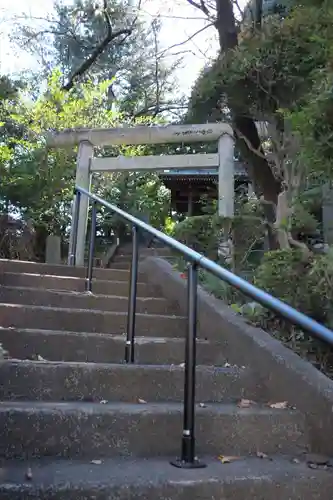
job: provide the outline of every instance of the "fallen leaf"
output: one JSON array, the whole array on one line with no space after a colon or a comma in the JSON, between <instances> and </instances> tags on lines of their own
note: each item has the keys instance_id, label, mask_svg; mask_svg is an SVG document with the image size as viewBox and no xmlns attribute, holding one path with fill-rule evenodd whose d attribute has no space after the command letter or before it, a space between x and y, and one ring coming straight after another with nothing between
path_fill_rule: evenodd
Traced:
<instances>
[{"instance_id":1,"label":"fallen leaf","mask_svg":"<svg viewBox=\"0 0 333 500\"><path fill-rule=\"evenodd\" d=\"M256 456L261 459L267 459L272 460L268 455L262 452L258 451L257 450Z\"/></svg>"},{"instance_id":2,"label":"fallen leaf","mask_svg":"<svg viewBox=\"0 0 333 500\"><path fill-rule=\"evenodd\" d=\"M102 400L101 399L100 404L106 404L109 402L106 400Z\"/></svg>"},{"instance_id":3,"label":"fallen leaf","mask_svg":"<svg viewBox=\"0 0 333 500\"><path fill-rule=\"evenodd\" d=\"M270 403L269 406L270 408L277 409L286 409L288 404L288 402L286 401L282 401L284 402Z\"/></svg>"},{"instance_id":4,"label":"fallen leaf","mask_svg":"<svg viewBox=\"0 0 333 500\"><path fill-rule=\"evenodd\" d=\"M97 465L101 465L102 464L102 460L93 460L92 459L91 464Z\"/></svg>"},{"instance_id":5,"label":"fallen leaf","mask_svg":"<svg viewBox=\"0 0 333 500\"><path fill-rule=\"evenodd\" d=\"M25 477L28 480L32 480L32 476L33 477L31 468L29 468L26 470Z\"/></svg>"},{"instance_id":6,"label":"fallen leaf","mask_svg":"<svg viewBox=\"0 0 333 500\"><path fill-rule=\"evenodd\" d=\"M238 407L243 408L248 408L252 406L252 405L256 403L255 402L251 400L245 399L241 399L238 404Z\"/></svg>"},{"instance_id":7,"label":"fallen leaf","mask_svg":"<svg viewBox=\"0 0 333 500\"><path fill-rule=\"evenodd\" d=\"M231 463L235 461L240 459L242 457L234 456L226 456L220 455L219 457L218 455L218 459L222 464L226 464Z\"/></svg>"},{"instance_id":8,"label":"fallen leaf","mask_svg":"<svg viewBox=\"0 0 333 500\"><path fill-rule=\"evenodd\" d=\"M143 404L147 404L147 401L143 400L145 399L140 399L139 397L138 402L138 403Z\"/></svg>"}]
</instances>

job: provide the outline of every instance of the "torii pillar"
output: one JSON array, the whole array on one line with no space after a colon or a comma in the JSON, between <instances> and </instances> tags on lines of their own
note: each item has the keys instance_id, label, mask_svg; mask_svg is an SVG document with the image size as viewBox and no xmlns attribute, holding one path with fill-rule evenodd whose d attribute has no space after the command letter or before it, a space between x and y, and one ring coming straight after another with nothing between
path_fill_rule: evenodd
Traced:
<instances>
[{"instance_id":1,"label":"torii pillar","mask_svg":"<svg viewBox=\"0 0 333 500\"><path fill-rule=\"evenodd\" d=\"M76 179L75 181L76 185L90 191L91 183L91 174L90 167L94 152L94 146L90 141L84 140L79 143L76 171ZM80 205L78 221L77 239L76 252L75 265L80 266L84 266L84 258L87 227L89 204L89 199L85 196L80 196ZM69 257L72 253L73 237L73 232L71 227L69 246ZM72 217L72 221L74 216L74 204L73 202Z\"/></svg>"},{"instance_id":2,"label":"torii pillar","mask_svg":"<svg viewBox=\"0 0 333 500\"><path fill-rule=\"evenodd\" d=\"M219 215L231 221L234 213L234 144L233 131L230 125L226 123L213 123L190 125L144 126L115 128L111 129L73 129L52 133L47 138L48 147L66 147L72 145L79 145L76 175L76 185L90 191L91 173L106 171L153 171L171 168L206 168L219 167L219 185L218 208ZM218 140L218 154L200 154L126 157L120 156L116 158L93 158L94 147L125 145L192 143L212 142ZM75 265L84 265L84 252L86 237L89 201L86 196L81 196L78 227ZM69 255L71 255L73 236L71 227Z\"/></svg>"}]
</instances>

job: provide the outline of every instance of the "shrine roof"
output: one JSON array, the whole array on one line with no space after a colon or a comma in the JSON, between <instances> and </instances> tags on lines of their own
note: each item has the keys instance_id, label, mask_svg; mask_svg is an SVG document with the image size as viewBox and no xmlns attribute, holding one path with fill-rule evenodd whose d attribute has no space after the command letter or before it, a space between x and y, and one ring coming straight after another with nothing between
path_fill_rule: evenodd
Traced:
<instances>
[{"instance_id":1,"label":"shrine roof","mask_svg":"<svg viewBox=\"0 0 333 500\"><path fill-rule=\"evenodd\" d=\"M177 179L184 178L182 179L199 178L216 178L218 175L218 168L213 168L207 169L203 168L201 169L174 169L164 170L159 173L159 177L166 178L170 179L172 178ZM235 161L235 176L240 177L247 177L247 174L245 166L242 162Z\"/></svg>"}]
</instances>

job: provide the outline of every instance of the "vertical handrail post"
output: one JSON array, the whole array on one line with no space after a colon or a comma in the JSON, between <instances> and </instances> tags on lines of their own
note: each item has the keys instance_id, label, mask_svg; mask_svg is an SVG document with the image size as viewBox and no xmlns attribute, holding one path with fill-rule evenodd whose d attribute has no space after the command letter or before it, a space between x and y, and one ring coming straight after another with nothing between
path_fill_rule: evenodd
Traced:
<instances>
[{"instance_id":1,"label":"vertical handrail post","mask_svg":"<svg viewBox=\"0 0 333 500\"><path fill-rule=\"evenodd\" d=\"M74 202L74 206L72 222L72 240L70 243L70 248L68 262L70 266L76 266L76 257L77 241L78 229L79 215L81 196L81 192L75 189L74 194L75 195Z\"/></svg>"},{"instance_id":2,"label":"vertical handrail post","mask_svg":"<svg viewBox=\"0 0 333 500\"><path fill-rule=\"evenodd\" d=\"M88 263L87 269L86 286L86 291L91 292L92 288L93 263L96 232L97 205L97 201L93 201L92 208L91 217L90 240L89 244Z\"/></svg>"},{"instance_id":3,"label":"vertical handrail post","mask_svg":"<svg viewBox=\"0 0 333 500\"><path fill-rule=\"evenodd\" d=\"M135 331L136 309L137 286L138 272L138 229L134 224L132 227L132 256L130 274L130 278L129 295L128 306L127 329L127 334L125 352L125 363L134 363Z\"/></svg>"},{"instance_id":4,"label":"vertical handrail post","mask_svg":"<svg viewBox=\"0 0 333 500\"><path fill-rule=\"evenodd\" d=\"M197 319L197 291L198 269L196 263L188 263L188 283L187 288L188 298L187 327L187 332L185 344L184 405L182 442L181 449L181 457L170 463L177 468L203 468L207 466L204 463L200 462L195 455L195 395L196 373L196 341Z\"/></svg>"}]
</instances>

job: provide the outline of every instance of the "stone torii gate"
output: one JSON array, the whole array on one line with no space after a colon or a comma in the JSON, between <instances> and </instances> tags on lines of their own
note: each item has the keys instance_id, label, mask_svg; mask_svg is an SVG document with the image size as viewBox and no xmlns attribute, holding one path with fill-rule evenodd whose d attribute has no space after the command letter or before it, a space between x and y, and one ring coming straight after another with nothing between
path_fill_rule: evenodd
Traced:
<instances>
[{"instance_id":1,"label":"stone torii gate","mask_svg":"<svg viewBox=\"0 0 333 500\"><path fill-rule=\"evenodd\" d=\"M96 172L111 171L152 171L176 168L180 169L195 168L218 168L218 211L220 216L232 218L234 214L234 140L232 127L225 123L216 123L212 124L152 126L144 126L104 129L71 129L50 134L47 138L47 146L60 148L79 145L76 172L76 184L87 190L90 190L92 173ZM218 154L206 154L202 153L182 155L140 156L129 157L119 156L115 158L94 158L94 148L99 147L117 145L129 145L210 142L218 141ZM76 265L84 265L84 252L86 236L89 201L84 195L81 200L79 215L77 238ZM72 229L71 227L70 247L72 240Z\"/></svg>"}]
</instances>

